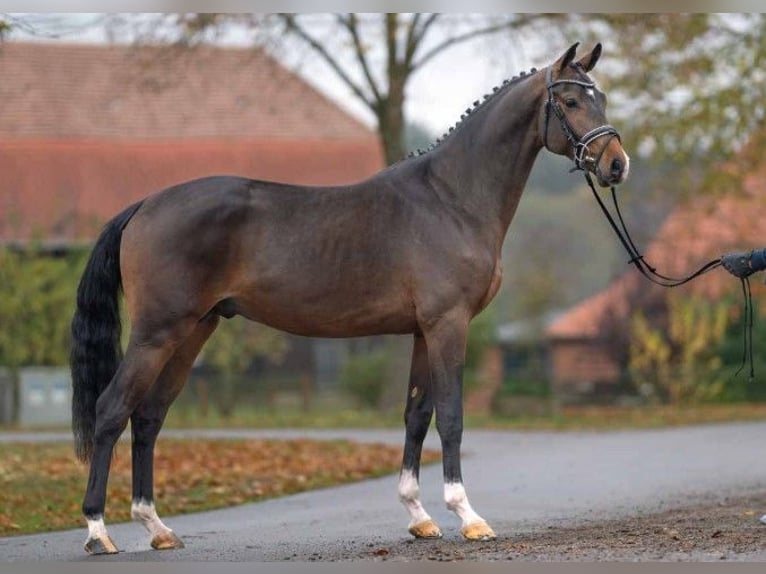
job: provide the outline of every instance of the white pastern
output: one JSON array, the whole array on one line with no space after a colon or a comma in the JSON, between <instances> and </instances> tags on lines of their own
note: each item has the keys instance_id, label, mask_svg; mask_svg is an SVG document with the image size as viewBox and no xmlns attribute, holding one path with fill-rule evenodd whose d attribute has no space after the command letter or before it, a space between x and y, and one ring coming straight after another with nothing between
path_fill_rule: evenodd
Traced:
<instances>
[{"instance_id":1,"label":"white pastern","mask_svg":"<svg viewBox=\"0 0 766 574\"><path fill-rule=\"evenodd\" d=\"M133 501L131 508L131 515L134 520L141 523L146 528L153 538L159 535L172 532L159 518L156 512L154 504L143 500Z\"/></svg>"},{"instance_id":2,"label":"white pastern","mask_svg":"<svg viewBox=\"0 0 766 574\"><path fill-rule=\"evenodd\" d=\"M87 519L88 529L88 539L91 540L97 539L102 540L108 539L108 536L103 517L95 519Z\"/></svg>"},{"instance_id":3,"label":"white pastern","mask_svg":"<svg viewBox=\"0 0 766 574\"><path fill-rule=\"evenodd\" d=\"M399 498L409 512L411 520L410 520L409 528L432 519L424 509L420 500L419 486L418 481L414 473L410 470L403 470L400 475L398 490Z\"/></svg>"},{"instance_id":4,"label":"white pastern","mask_svg":"<svg viewBox=\"0 0 766 574\"><path fill-rule=\"evenodd\" d=\"M463 527L478 522L483 522L483 520L472 508L468 500L463 483L445 483L444 488L444 495L447 508L455 513L461 519Z\"/></svg>"},{"instance_id":5,"label":"white pastern","mask_svg":"<svg viewBox=\"0 0 766 574\"><path fill-rule=\"evenodd\" d=\"M760 522L766 525L766 514L765 514L760 518Z\"/></svg>"}]
</instances>

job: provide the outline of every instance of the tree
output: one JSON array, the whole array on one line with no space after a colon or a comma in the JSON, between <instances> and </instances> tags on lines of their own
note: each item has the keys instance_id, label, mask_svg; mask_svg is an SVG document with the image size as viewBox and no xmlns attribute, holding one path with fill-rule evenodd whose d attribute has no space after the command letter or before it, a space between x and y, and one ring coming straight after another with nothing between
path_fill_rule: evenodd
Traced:
<instances>
[{"instance_id":1,"label":"tree","mask_svg":"<svg viewBox=\"0 0 766 574\"><path fill-rule=\"evenodd\" d=\"M8 368L15 386L15 394L18 398L18 370L27 365L45 366L63 366L67 364L70 345L70 322L74 309L75 296L80 274L84 265L84 258L80 252L61 258L50 257L31 249L22 252L0 249L0 367Z\"/></svg>"},{"instance_id":2,"label":"tree","mask_svg":"<svg viewBox=\"0 0 766 574\"><path fill-rule=\"evenodd\" d=\"M26 365L58 366L67 364L69 344L69 325L74 308L75 295L84 260L80 253L61 258L53 258L34 251L18 252L2 249L0 253L0 346L0 364L13 370Z\"/></svg>"},{"instance_id":3,"label":"tree","mask_svg":"<svg viewBox=\"0 0 766 574\"><path fill-rule=\"evenodd\" d=\"M716 399L724 392L727 380L722 370L723 363L717 352L724 338L731 318L729 303L712 303L698 296L674 293L667 297L668 308L666 328L653 326L644 314L639 311L633 315L631 324L632 342L630 349L630 372L634 383L642 395L674 404L692 403Z\"/></svg>"}]
</instances>

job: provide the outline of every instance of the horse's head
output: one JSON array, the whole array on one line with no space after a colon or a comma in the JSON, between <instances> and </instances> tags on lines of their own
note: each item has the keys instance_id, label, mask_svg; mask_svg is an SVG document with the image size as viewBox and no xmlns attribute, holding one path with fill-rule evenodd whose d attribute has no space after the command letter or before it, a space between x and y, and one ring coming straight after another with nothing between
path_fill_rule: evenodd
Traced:
<instances>
[{"instance_id":1,"label":"horse's head","mask_svg":"<svg viewBox=\"0 0 766 574\"><path fill-rule=\"evenodd\" d=\"M629 158L623 148L617 131L607 123L605 114L606 96L587 75L597 62L601 54L601 44L597 44L591 53L574 62L577 44L573 44L563 56L546 70L547 100L541 111L540 120L543 145L552 152L569 157L574 160L577 168L586 170L594 174L600 185L607 186L619 184L627 177L629 170Z\"/></svg>"}]
</instances>

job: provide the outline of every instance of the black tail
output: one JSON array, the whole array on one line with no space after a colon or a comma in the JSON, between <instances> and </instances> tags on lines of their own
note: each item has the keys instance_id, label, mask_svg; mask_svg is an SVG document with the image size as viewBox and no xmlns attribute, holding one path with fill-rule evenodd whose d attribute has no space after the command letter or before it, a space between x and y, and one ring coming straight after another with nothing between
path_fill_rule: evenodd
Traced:
<instances>
[{"instance_id":1,"label":"black tail","mask_svg":"<svg viewBox=\"0 0 766 574\"><path fill-rule=\"evenodd\" d=\"M70 363L73 388L72 405L72 426L77 457L85 463L92 457L97 399L112 379L119 365L122 355L120 343L121 325L118 296L121 288L119 257L122 234L124 228L140 206L140 202L129 207L106 224L93 249L80 282L77 293L76 310L71 324L72 344Z\"/></svg>"}]
</instances>

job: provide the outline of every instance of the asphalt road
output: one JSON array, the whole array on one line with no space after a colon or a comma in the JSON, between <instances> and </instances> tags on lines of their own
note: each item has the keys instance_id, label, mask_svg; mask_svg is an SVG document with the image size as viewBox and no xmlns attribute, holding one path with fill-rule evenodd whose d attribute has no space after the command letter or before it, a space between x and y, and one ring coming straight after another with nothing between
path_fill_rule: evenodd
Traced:
<instances>
[{"instance_id":1,"label":"asphalt road","mask_svg":"<svg viewBox=\"0 0 766 574\"><path fill-rule=\"evenodd\" d=\"M655 430L596 433L514 432L466 431L464 442L464 478L473 507L488 520L500 537L512 539L514 534L552 525L572 525L691 506L766 489L766 457L764 453L765 422ZM0 561L118 560L123 561L255 561L316 560L353 555L361 550L406 543L407 514L396 498L396 476L389 477L217 511L163 519L187 543L184 550L159 552L149 550L147 533L137 524L108 524L112 538L123 552L113 557L85 557L82 548L86 529L0 539ZM342 431L212 431L194 433L218 437L224 436L346 438L367 442L401 443L403 431L346 430ZM423 468L421 486L425 506L450 539L459 539L459 521L443 507L440 465ZM0 440L68 439L68 435L0 435ZM766 560L766 543L763 552L740 557L751 560ZM436 435L432 433L426 446L437 447ZM166 431L163 436L180 434Z\"/></svg>"}]
</instances>

